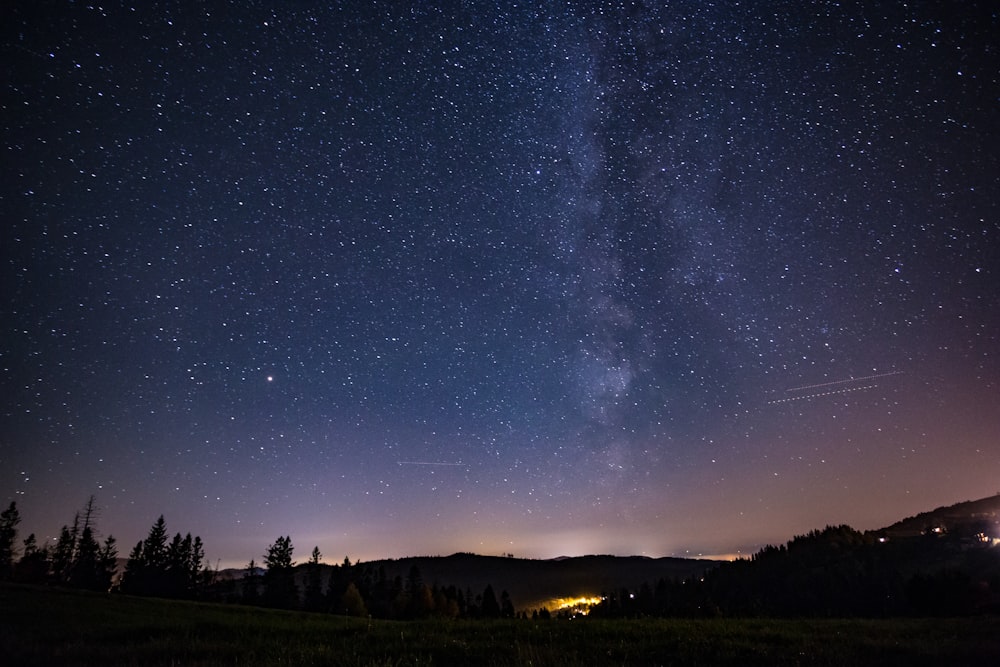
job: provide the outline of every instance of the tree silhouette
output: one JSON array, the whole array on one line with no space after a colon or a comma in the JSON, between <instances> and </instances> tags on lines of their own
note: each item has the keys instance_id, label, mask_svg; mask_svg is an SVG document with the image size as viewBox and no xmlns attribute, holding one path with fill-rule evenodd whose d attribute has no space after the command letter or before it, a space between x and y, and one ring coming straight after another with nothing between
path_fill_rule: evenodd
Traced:
<instances>
[{"instance_id":1,"label":"tree silhouette","mask_svg":"<svg viewBox=\"0 0 1000 667\"><path fill-rule=\"evenodd\" d=\"M269 546L264 556L264 563L266 570L264 576L264 604L271 607L291 609L298 606L298 590L294 578L292 554L294 549L289 536L277 538L275 542Z\"/></svg>"},{"instance_id":2,"label":"tree silhouette","mask_svg":"<svg viewBox=\"0 0 1000 667\"><path fill-rule=\"evenodd\" d=\"M122 591L130 594L166 597L171 593L167 570L168 564L167 535L164 517L161 515L153 525L147 537L135 546L129 556L123 576L121 586Z\"/></svg>"},{"instance_id":3,"label":"tree silhouette","mask_svg":"<svg viewBox=\"0 0 1000 667\"><path fill-rule=\"evenodd\" d=\"M49 550L47 546L39 548L34 534L32 532L23 542L22 556L15 568L15 576L16 580L24 583L37 584L43 583L47 580L50 566L49 559Z\"/></svg>"},{"instance_id":4,"label":"tree silhouette","mask_svg":"<svg viewBox=\"0 0 1000 667\"><path fill-rule=\"evenodd\" d=\"M75 514L72 526L63 526L54 549L50 552L47 547L38 549L33 535L29 536L30 540L25 542L25 557L23 565L19 563L19 576L23 576L25 581L38 582L40 578L47 578L56 584L85 589L106 591L110 589L117 562L117 552L114 538L109 535L102 549L97 539L96 519L99 510L94 496L89 496L83 511Z\"/></svg>"},{"instance_id":5,"label":"tree silhouette","mask_svg":"<svg viewBox=\"0 0 1000 667\"><path fill-rule=\"evenodd\" d=\"M361 594L353 582L349 582L341 598L339 609L347 616L364 617L369 614Z\"/></svg>"},{"instance_id":6,"label":"tree silhouette","mask_svg":"<svg viewBox=\"0 0 1000 667\"><path fill-rule=\"evenodd\" d=\"M86 521L76 545L75 554L69 569L69 575L67 583L71 586L91 590L98 590L102 582L99 571L100 565L100 546L94 536L90 524Z\"/></svg>"},{"instance_id":7,"label":"tree silhouette","mask_svg":"<svg viewBox=\"0 0 1000 667\"><path fill-rule=\"evenodd\" d=\"M79 513L74 517L73 528L63 525L52 556L52 565L51 574L54 581L59 584L64 584L68 582L76 551L79 519Z\"/></svg>"},{"instance_id":8,"label":"tree silhouette","mask_svg":"<svg viewBox=\"0 0 1000 667\"><path fill-rule=\"evenodd\" d=\"M492 585L488 584L484 590L482 597L482 602L480 608L480 613L483 618L499 618L501 614L501 609L497 599Z\"/></svg>"},{"instance_id":9,"label":"tree silhouette","mask_svg":"<svg viewBox=\"0 0 1000 667\"><path fill-rule=\"evenodd\" d=\"M256 605L260 603L259 582L260 578L257 565L253 559L251 559L246 569L242 582L242 588L241 603L249 605Z\"/></svg>"},{"instance_id":10,"label":"tree silhouette","mask_svg":"<svg viewBox=\"0 0 1000 667\"><path fill-rule=\"evenodd\" d=\"M201 563L204 555L202 543L199 537L192 538L190 532L183 538L177 533L166 550L165 576L169 594L174 597L192 598L197 597L199 586L199 577L201 573Z\"/></svg>"},{"instance_id":11,"label":"tree silhouette","mask_svg":"<svg viewBox=\"0 0 1000 667\"><path fill-rule=\"evenodd\" d=\"M405 618L422 618L428 616L434 609L434 601L431 589L424 583L419 568L414 564L410 569L407 579L406 587L401 598L403 614Z\"/></svg>"},{"instance_id":12,"label":"tree silhouette","mask_svg":"<svg viewBox=\"0 0 1000 667\"><path fill-rule=\"evenodd\" d=\"M304 596L303 608L308 611L322 611L326 606L326 601L322 589L322 567L320 561L322 555L317 546L315 546L306 565L306 578Z\"/></svg>"},{"instance_id":13,"label":"tree silhouette","mask_svg":"<svg viewBox=\"0 0 1000 667\"><path fill-rule=\"evenodd\" d=\"M17 536L17 526L20 522L20 517L15 502L11 501L7 509L0 513L0 580L8 580L12 578L15 552L15 544Z\"/></svg>"},{"instance_id":14,"label":"tree silhouette","mask_svg":"<svg viewBox=\"0 0 1000 667\"><path fill-rule=\"evenodd\" d=\"M202 560L205 552L200 537L193 537L188 533L184 538L178 532L168 546L165 520L162 514L153 525L147 537L135 545L129 556L121 584L121 590L130 594L180 598L192 598L198 595Z\"/></svg>"},{"instance_id":15,"label":"tree silhouette","mask_svg":"<svg viewBox=\"0 0 1000 667\"><path fill-rule=\"evenodd\" d=\"M149 534L142 544L142 550L144 562L146 566L155 571L161 572L165 570L168 564L167 543L167 534L165 522L163 515L160 515L156 522L152 526Z\"/></svg>"},{"instance_id":16,"label":"tree silhouette","mask_svg":"<svg viewBox=\"0 0 1000 667\"><path fill-rule=\"evenodd\" d=\"M504 589L501 593L500 606L500 615L505 618L514 618L515 614L515 609L507 591Z\"/></svg>"},{"instance_id":17,"label":"tree silhouette","mask_svg":"<svg viewBox=\"0 0 1000 667\"><path fill-rule=\"evenodd\" d=\"M95 579L97 586L97 590L110 590L117 567L117 560L118 554L115 537L109 535L106 539L99 555L98 560L97 575Z\"/></svg>"}]
</instances>

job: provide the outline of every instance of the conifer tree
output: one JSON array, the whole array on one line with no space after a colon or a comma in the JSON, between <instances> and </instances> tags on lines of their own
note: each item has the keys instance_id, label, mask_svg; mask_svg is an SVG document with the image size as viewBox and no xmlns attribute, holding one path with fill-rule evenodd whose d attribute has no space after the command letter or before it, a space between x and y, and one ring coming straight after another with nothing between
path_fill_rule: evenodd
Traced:
<instances>
[{"instance_id":1,"label":"conifer tree","mask_svg":"<svg viewBox=\"0 0 1000 667\"><path fill-rule=\"evenodd\" d=\"M500 617L501 609L492 586L488 584L484 590L482 597L480 612L483 618L496 618Z\"/></svg>"},{"instance_id":2,"label":"conifer tree","mask_svg":"<svg viewBox=\"0 0 1000 667\"><path fill-rule=\"evenodd\" d=\"M115 537L110 535L106 538L98 558L98 562L96 582L98 590L110 590L112 585L117 568L117 559L118 555Z\"/></svg>"},{"instance_id":3,"label":"conifer tree","mask_svg":"<svg viewBox=\"0 0 1000 667\"><path fill-rule=\"evenodd\" d=\"M349 582L341 598L338 611L342 611L346 616L363 617L369 615L363 598L356 585L352 582Z\"/></svg>"},{"instance_id":4,"label":"conifer tree","mask_svg":"<svg viewBox=\"0 0 1000 667\"><path fill-rule=\"evenodd\" d=\"M20 522L20 517L15 502L11 501L7 509L0 513L0 580L7 580L12 578L15 553L15 545L17 537L17 526Z\"/></svg>"},{"instance_id":5,"label":"conifer tree","mask_svg":"<svg viewBox=\"0 0 1000 667\"><path fill-rule=\"evenodd\" d=\"M190 534L182 538L178 532L168 546L165 521L162 514L153 525L147 538L138 543L130 554L121 585L122 592L140 595L187 598L194 596L198 573L203 555L203 548L200 538L191 538Z\"/></svg>"},{"instance_id":6,"label":"conifer tree","mask_svg":"<svg viewBox=\"0 0 1000 667\"><path fill-rule=\"evenodd\" d=\"M132 594L139 594L145 569L142 550L143 542L139 541L133 548L128 556L120 587L122 592Z\"/></svg>"},{"instance_id":7,"label":"conifer tree","mask_svg":"<svg viewBox=\"0 0 1000 667\"><path fill-rule=\"evenodd\" d=\"M204 552L204 546L200 536L194 536L189 554L188 566L189 588L192 597L199 597L203 583L208 580L210 574L207 566L203 566Z\"/></svg>"},{"instance_id":8,"label":"conifer tree","mask_svg":"<svg viewBox=\"0 0 1000 667\"><path fill-rule=\"evenodd\" d=\"M511 600L509 594L506 590L501 591L500 608L500 615L505 618L515 618L515 609Z\"/></svg>"},{"instance_id":9,"label":"conifer tree","mask_svg":"<svg viewBox=\"0 0 1000 667\"><path fill-rule=\"evenodd\" d=\"M91 590L96 590L99 585L99 564L100 546L94 536L89 521L85 521L78 540L75 553L69 571L68 584L73 587Z\"/></svg>"},{"instance_id":10,"label":"conifer tree","mask_svg":"<svg viewBox=\"0 0 1000 667\"><path fill-rule=\"evenodd\" d=\"M46 581L50 567L49 558L49 551L48 546L38 547L35 535L31 533L23 542L22 557L15 567L15 580L25 583L40 584Z\"/></svg>"},{"instance_id":11,"label":"conifer tree","mask_svg":"<svg viewBox=\"0 0 1000 667\"><path fill-rule=\"evenodd\" d=\"M322 588L322 571L320 561L322 555L317 546L315 546L309 559L306 564L306 581L305 586L303 608L308 611L319 611L323 609L325 604Z\"/></svg>"},{"instance_id":12,"label":"conifer tree","mask_svg":"<svg viewBox=\"0 0 1000 667\"><path fill-rule=\"evenodd\" d=\"M264 604L271 607L291 609L298 606L298 591L294 578L293 568L295 564L292 558L294 549L289 536L277 538L275 542L269 546L264 557L264 563L266 570L264 576Z\"/></svg>"},{"instance_id":13,"label":"conifer tree","mask_svg":"<svg viewBox=\"0 0 1000 667\"><path fill-rule=\"evenodd\" d=\"M68 582L76 552L79 515L77 514L74 519L73 529L65 525L61 529L52 557L52 567L51 574L54 581L59 584L64 584Z\"/></svg>"},{"instance_id":14,"label":"conifer tree","mask_svg":"<svg viewBox=\"0 0 1000 667\"><path fill-rule=\"evenodd\" d=\"M256 605L260 603L259 580L258 567L254 559L251 559L245 570L244 578L242 579L241 602L247 605Z\"/></svg>"},{"instance_id":15,"label":"conifer tree","mask_svg":"<svg viewBox=\"0 0 1000 667\"><path fill-rule=\"evenodd\" d=\"M424 583L419 568L413 564L408 575L405 596L406 603L405 614L407 618L424 618L434 610L434 602L432 592L428 586Z\"/></svg>"},{"instance_id":16,"label":"conifer tree","mask_svg":"<svg viewBox=\"0 0 1000 667\"><path fill-rule=\"evenodd\" d=\"M161 514L157 520L151 528L148 537L143 541L142 550L143 564L152 571L161 572L165 570L168 563L167 542L167 534L164 517Z\"/></svg>"}]
</instances>

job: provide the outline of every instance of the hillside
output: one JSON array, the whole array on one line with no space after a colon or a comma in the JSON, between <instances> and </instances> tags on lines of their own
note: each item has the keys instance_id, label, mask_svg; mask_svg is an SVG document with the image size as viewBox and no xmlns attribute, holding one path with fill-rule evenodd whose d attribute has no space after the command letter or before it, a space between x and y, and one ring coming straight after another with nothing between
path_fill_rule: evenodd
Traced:
<instances>
[{"instance_id":1,"label":"hillside","mask_svg":"<svg viewBox=\"0 0 1000 667\"><path fill-rule=\"evenodd\" d=\"M388 578L399 576L405 579L414 565L418 568L424 581L429 584L452 585L479 593L488 585L492 585L497 594L506 589L518 610L551 605L554 599L597 596L618 587L639 586L642 582L673 578L682 579L701 574L718 564L714 561L674 558L623 557L595 555L547 560L534 560L458 553L445 557L420 557L375 561L368 564L384 568Z\"/></svg>"},{"instance_id":2,"label":"hillside","mask_svg":"<svg viewBox=\"0 0 1000 667\"><path fill-rule=\"evenodd\" d=\"M499 597L505 590L517 611L529 611L543 607L555 610L578 598L613 596L614 614L641 613L696 616L708 610L730 614L849 615L936 614L945 609L957 613L1000 608L1000 499L999 495L926 511L878 530L863 533L846 526L829 526L792 539L787 545L769 546L751 558L729 563L678 558L625 557L598 555L539 560L469 554L377 560L351 564L351 578L371 586L376 581L398 582L396 591L409 582L415 567L421 583L440 588L454 587L471 602L489 585ZM238 600L243 569L217 573L217 588L208 598ZM342 566L322 565L320 586L326 591L333 576L343 576ZM306 568L301 563L295 570L300 592L306 589ZM630 610L623 589L646 608Z\"/></svg>"},{"instance_id":3,"label":"hillside","mask_svg":"<svg viewBox=\"0 0 1000 667\"><path fill-rule=\"evenodd\" d=\"M899 538L914 537L932 532L942 532L974 535L981 532L995 538L1000 537L1000 494L978 500L961 502L953 505L941 507L904 519L876 532L890 538Z\"/></svg>"},{"instance_id":4,"label":"hillside","mask_svg":"<svg viewBox=\"0 0 1000 667\"><path fill-rule=\"evenodd\" d=\"M622 617L641 615L681 616L707 614L798 617L807 616L949 616L998 613L1000 603L1000 496L946 506L903 520L881 530L862 533L846 525L828 526L791 539L786 545L768 546L750 558L721 564L694 582L653 587L650 581L644 596L637 588L609 599L594 610L599 616Z\"/></svg>"}]
</instances>

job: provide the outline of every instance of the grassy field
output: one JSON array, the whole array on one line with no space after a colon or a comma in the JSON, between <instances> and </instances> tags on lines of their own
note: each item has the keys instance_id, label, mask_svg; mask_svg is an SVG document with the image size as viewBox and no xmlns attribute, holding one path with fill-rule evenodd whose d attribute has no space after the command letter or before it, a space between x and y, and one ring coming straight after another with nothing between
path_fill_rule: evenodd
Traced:
<instances>
[{"instance_id":1,"label":"grassy field","mask_svg":"<svg viewBox=\"0 0 1000 667\"><path fill-rule=\"evenodd\" d=\"M0 593L0 663L13 666L128 665L144 666L287 665L778 665L1000 665L1000 619L991 616L965 619L815 620L736 619L607 621L440 621L406 622L372 621L332 616L2 585Z\"/></svg>"}]
</instances>

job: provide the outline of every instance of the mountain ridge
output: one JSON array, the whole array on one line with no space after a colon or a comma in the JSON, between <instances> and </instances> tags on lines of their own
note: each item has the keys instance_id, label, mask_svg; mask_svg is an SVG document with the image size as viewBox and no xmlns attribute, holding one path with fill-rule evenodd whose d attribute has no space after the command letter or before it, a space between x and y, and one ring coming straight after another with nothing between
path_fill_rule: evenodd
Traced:
<instances>
[{"instance_id":1,"label":"mountain ridge","mask_svg":"<svg viewBox=\"0 0 1000 667\"><path fill-rule=\"evenodd\" d=\"M564 556L548 559L531 559L458 552L445 556L417 556L371 560L350 564L392 580L398 578L404 582L415 572L424 584L442 587L453 586L462 591L478 596L490 585L498 595L506 591L516 608L522 611L546 607L551 609L567 599L596 597L626 589L635 590L644 585L652 585L659 581L681 581L703 576L722 565L724 561L666 557L600 555ZM902 519L881 529L864 532L874 542L910 543L916 538L937 535L953 541L1000 544L1000 494L984 498L943 506ZM924 552L918 548L900 565L907 575L948 565L954 554L948 551ZM223 579L240 579L245 570L232 569L217 573ZM322 564L324 586L339 565ZM297 566L297 578L304 578L305 563ZM806 536L791 537L790 546ZM771 551L774 547L765 547L760 553Z\"/></svg>"}]
</instances>

